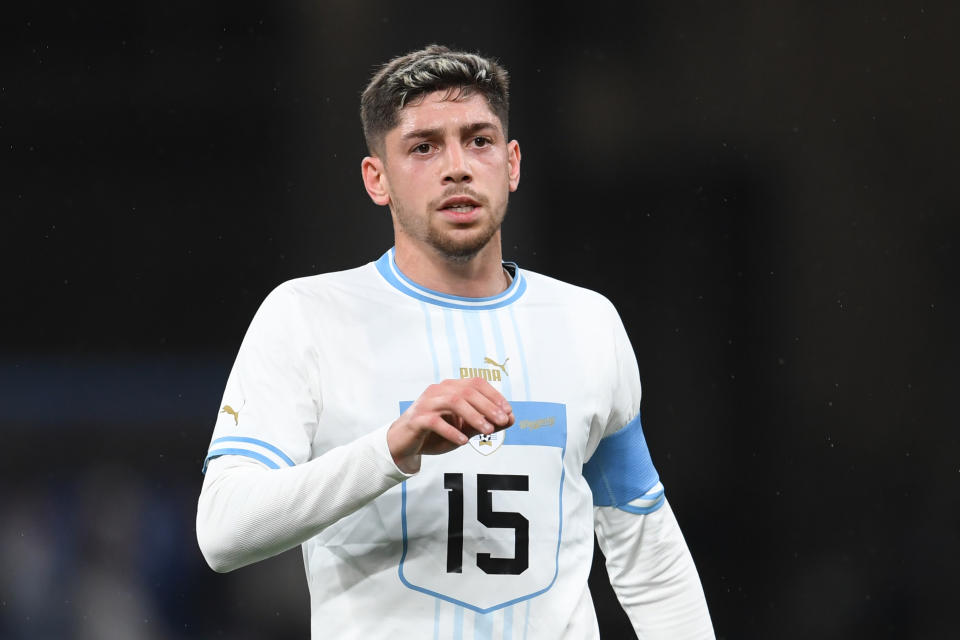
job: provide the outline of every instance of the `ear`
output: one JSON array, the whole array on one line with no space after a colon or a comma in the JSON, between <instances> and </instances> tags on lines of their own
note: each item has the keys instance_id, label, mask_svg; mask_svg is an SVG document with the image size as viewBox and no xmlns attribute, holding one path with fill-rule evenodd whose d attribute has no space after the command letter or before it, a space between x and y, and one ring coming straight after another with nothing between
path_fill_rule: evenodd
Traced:
<instances>
[{"instance_id":1,"label":"ear","mask_svg":"<svg viewBox=\"0 0 960 640\"><path fill-rule=\"evenodd\" d=\"M517 140L511 140L507 146L507 152L509 188L512 193L517 190L520 178L520 172L521 154L519 144Z\"/></svg>"},{"instance_id":2,"label":"ear","mask_svg":"<svg viewBox=\"0 0 960 640\"><path fill-rule=\"evenodd\" d=\"M361 165L362 178L367 192L372 201L378 205L384 206L390 204L390 199L387 179L382 160L376 156L368 156L363 159Z\"/></svg>"}]
</instances>

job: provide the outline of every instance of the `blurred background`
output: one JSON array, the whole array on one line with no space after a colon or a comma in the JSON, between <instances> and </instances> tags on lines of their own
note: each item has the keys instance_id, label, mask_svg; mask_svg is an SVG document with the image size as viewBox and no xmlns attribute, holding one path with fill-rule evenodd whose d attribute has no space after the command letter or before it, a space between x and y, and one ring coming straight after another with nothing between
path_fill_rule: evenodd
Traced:
<instances>
[{"instance_id":1,"label":"blurred background","mask_svg":"<svg viewBox=\"0 0 960 640\"><path fill-rule=\"evenodd\" d=\"M299 550L225 576L208 570L195 543L194 519L202 465L228 372L247 325L265 294L283 280L374 261L392 242L388 214L370 203L360 183L359 94L376 64L435 41L496 56L513 74L511 132L523 145L523 176L505 224L505 256L524 267L600 291L616 303L631 336L644 382L644 424L650 448L698 566L719 638L944 638L956 633L960 529L960 443L956 413L960 202L956 187L960 85L957 5L947 2L499 3L463 6L425 2L171 2L40 3L6 10L0 24L0 236L3 294L0 347L0 638L305 638L310 608ZM599 563L591 580L604 638L630 637Z\"/></svg>"}]
</instances>

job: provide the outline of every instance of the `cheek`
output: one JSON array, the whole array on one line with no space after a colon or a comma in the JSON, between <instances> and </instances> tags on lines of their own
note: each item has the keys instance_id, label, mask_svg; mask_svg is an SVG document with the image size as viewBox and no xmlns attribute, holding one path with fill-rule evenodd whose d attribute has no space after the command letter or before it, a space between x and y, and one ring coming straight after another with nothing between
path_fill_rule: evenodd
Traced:
<instances>
[{"instance_id":1,"label":"cheek","mask_svg":"<svg viewBox=\"0 0 960 640\"><path fill-rule=\"evenodd\" d=\"M394 202L399 203L407 210L416 210L420 208L424 198L420 195L421 191L411 181L408 180L397 183L391 193L391 197Z\"/></svg>"}]
</instances>

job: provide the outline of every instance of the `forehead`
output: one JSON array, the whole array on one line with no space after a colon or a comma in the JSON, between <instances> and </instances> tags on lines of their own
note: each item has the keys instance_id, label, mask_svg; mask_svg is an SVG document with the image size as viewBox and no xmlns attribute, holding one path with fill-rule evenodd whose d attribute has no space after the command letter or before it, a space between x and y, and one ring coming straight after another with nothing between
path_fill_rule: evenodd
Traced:
<instances>
[{"instance_id":1,"label":"forehead","mask_svg":"<svg viewBox=\"0 0 960 640\"><path fill-rule=\"evenodd\" d=\"M456 91L439 90L428 94L404 107L399 113L398 124L392 132L399 135L423 129L456 129L478 123L489 122L502 131L502 124L483 95L477 92L458 96Z\"/></svg>"}]
</instances>

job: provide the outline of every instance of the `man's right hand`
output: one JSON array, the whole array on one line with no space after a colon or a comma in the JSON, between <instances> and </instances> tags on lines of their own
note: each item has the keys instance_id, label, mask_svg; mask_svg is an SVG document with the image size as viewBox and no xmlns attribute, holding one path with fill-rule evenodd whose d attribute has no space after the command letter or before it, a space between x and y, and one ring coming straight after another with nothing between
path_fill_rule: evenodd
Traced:
<instances>
[{"instance_id":1,"label":"man's right hand","mask_svg":"<svg viewBox=\"0 0 960 640\"><path fill-rule=\"evenodd\" d=\"M392 424L387 433L388 448L397 466L406 473L417 473L420 468L420 456L446 453L466 444L469 438L478 434L489 434L506 428L514 424L514 416L507 400L482 377L456 380L451 379L429 386L412 405Z\"/></svg>"}]
</instances>

